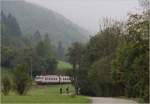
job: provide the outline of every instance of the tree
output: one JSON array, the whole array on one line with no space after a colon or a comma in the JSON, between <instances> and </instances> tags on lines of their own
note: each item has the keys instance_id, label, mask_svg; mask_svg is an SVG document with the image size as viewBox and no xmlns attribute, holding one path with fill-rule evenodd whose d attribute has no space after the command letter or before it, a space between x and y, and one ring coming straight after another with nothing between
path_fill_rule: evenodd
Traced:
<instances>
[{"instance_id":1,"label":"tree","mask_svg":"<svg viewBox=\"0 0 150 104\"><path fill-rule=\"evenodd\" d=\"M5 19L7 18L3 11L1 11L1 25L5 25L7 20Z\"/></svg>"},{"instance_id":2,"label":"tree","mask_svg":"<svg viewBox=\"0 0 150 104\"><path fill-rule=\"evenodd\" d=\"M57 69L57 60L54 58L50 58L52 59L47 59L45 63L45 68L47 73L52 74L54 74L56 69Z\"/></svg>"},{"instance_id":3,"label":"tree","mask_svg":"<svg viewBox=\"0 0 150 104\"><path fill-rule=\"evenodd\" d=\"M17 20L15 17L10 14L8 16L4 14L3 10L1 13L2 17L1 24L2 22L1 27L1 35L2 33L1 39L2 37L1 41L2 39L1 43L2 41L2 46L5 46L13 48L19 48L23 46L24 44L22 37L22 33Z\"/></svg>"},{"instance_id":4,"label":"tree","mask_svg":"<svg viewBox=\"0 0 150 104\"><path fill-rule=\"evenodd\" d=\"M33 36L23 36L20 28L16 18L11 14L8 15L8 16L4 14L3 10L1 13L2 17L2 22L1 20L2 28L1 26L2 38L2 51L1 55L2 57L1 64L4 68L5 67L13 69L19 64L25 64L27 67L28 71L32 77L33 74L33 76L45 73L48 74L54 73L55 70L57 65L57 60L56 62L53 46L49 37L48 33L43 36L45 37L42 38L39 31L37 30Z\"/></svg>"},{"instance_id":5,"label":"tree","mask_svg":"<svg viewBox=\"0 0 150 104\"><path fill-rule=\"evenodd\" d=\"M1 63L2 67L12 68L13 66L13 62L15 57L15 53L13 49L8 47L2 47L1 50Z\"/></svg>"},{"instance_id":6,"label":"tree","mask_svg":"<svg viewBox=\"0 0 150 104\"><path fill-rule=\"evenodd\" d=\"M36 50L30 47L24 47L26 48L17 49L16 55L17 54L14 60L13 59L13 64L15 68L18 64L22 64L26 65L26 66L29 73L30 71L31 79L33 74L34 76L35 72L36 74L39 66L38 63L39 65L39 58L35 51Z\"/></svg>"},{"instance_id":7,"label":"tree","mask_svg":"<svg viewBox=\"0 0 150 104\"><path fill-rule=\"evenodd\" d=\"M46 74L50 74L54 73L55 70L57 65L57 61L55 59L53 52L53 50L50 39L48 35L49 34L46 34L43 41L41 41L37 44L36 49L37 56L39 57L39 68L40 68L42 73Z\"/></svg>"},{"instance_id":8,"label":"tree","mask_svg":"<svg viewBox=\"0 0 150 104\"><path fill-rule=\"evenodd\" d=\"M112 90L113 92L112 88L113 90L112 86L113 88L112 83L110 70L111 68L111 57L104 57L104 58L97 61L92 64L91 69L90 71L89 69L88 75L89 81L90 81L93 93L96 96L111 96L113 95Z\"/></svg>"},{"instance_id":9,"label":"tree","mask_svg":"<svg viewBox=\"0 0 150 104\"><path fill-rule=\"evenodd\" d=\"M125 91L125 95L129 97L139 97L143 98L146 102L149 102L149 88L148 90L149 82L149 64L148 60L149 46L149 38L148 31L149 27L147 17L146 19L147 16L144 12L143 15L135 14L131 14L128 21L127 26L128 33L125 38L124 41L122 41L120 46L119 47L116 55L116 59L114 60L113 67L113 77L115 84L117 84L121 83L124 87L121 89Z\"/></svg>"},{"instance_id":10,"label":"tree","mask_svg":"<svg viewBox=\"0 0 150 104\"><path fill-rule=\"evenodd\" d=\"M36 47L37 54L42 57L47 58L45 57L50 57L48 58L52 57L52 47L50 39L47 33L44 38L45 39L39 42L38 43Z\"/></svg>"},{"instance_id":11,"label":"tree","mask_svg":"<svg viewBox=\"0 0 150 104\"><path fill-rule=\"evenodd\" d=\"M112 96L113 94L113 84L111 78L111 62L115 56L115 54L118 44L120 40L119 35L121 35L121 31L119 27L113 25L112 27L108 27L103 30L102 30L94 36L92 37L91 38L85 49L83 54L82 55L81 63L79 73L79 81L78 79L79 86L81 89L81 93L84 94L94 96Z\"/></svg>"},{"instance_id":12,"label":"tree","mask_svg":"<svg viewBox=\"0 0 150 104\"><path fill-rule=\"evenodd\" d=\"M17 36L21 36L22 35L20 27L15 17L10 14L9 14L7 18L6 26L8 27L8 32L11 33L12 36L15 36L13 35Z\"/></svg>"},{"instance_id":13,"label":"tree","mask_svg":"<svg viewBox=\"0 0 150 104\"><path fill-rule=\"evenodd\" d=\"M14 71L14 81L15 89L19 95L23 95L26 94L29 89L31 85L31 81L32 82L28 73L27 68L25 65L19 65L15 68L17 69Z\"/></svg>"},{"instance_id":14,"label":"tree","mask_svg":"<svg viewBox=\"0 0 150 104\"><path fill-rule=\"evenodd\" d=\"M150 11L150 6L149 8L150 2L149 0L138 0L140 5L144 10L145 11Z\"/></svg>"},{"instance_id":15,"label":"tree","mask_svg":"<svg viewBox=\"0 0 150 104\"><path fill-rule=\"evenodd\" d=\"M38 29L33 35L32 38L33 45L37 45L38 42L42 41L42 38L40 33Z\"/></svg>"},{"instance_id":16,"label":"tree","mask_svg":"<svg viewBox=\"0 0 150 104\"><path fill-rule=\"evenodd\" d=\"M57 55L60 60L62 60L64 59L64 49L61 41L60 40L58 44Z\"/></svg>"},{"instance_id":17,"label":"tree","mask_svg":"<svg viewBox=\"0 0 150 104\"><path fill-rule=\"evenodd\" d=\"M68 54L67 52L68 60L70 63L71 65L72 63L73 69L73 77L72 75L73 79L73 84L75 87L76 94L78 94L78 87L79 89L78 85L77 81L78 83L77 79L78 80L77 76L80 64L81 64L81 60L83 49L83 45L80 43L76 42L71 44L73 45L72 46L68 48Z\"/></svg>"},{"instance_id":18,"label":"tree","mask_svg":"<svg viewBox=\"0 0 150 104\"><path fill-rule=\"evenodd\" d=\"M11 89L11 83L9 78L5 76L2 78L2 92L4 95L8 95Z\"/></svg>"}]
</instances>

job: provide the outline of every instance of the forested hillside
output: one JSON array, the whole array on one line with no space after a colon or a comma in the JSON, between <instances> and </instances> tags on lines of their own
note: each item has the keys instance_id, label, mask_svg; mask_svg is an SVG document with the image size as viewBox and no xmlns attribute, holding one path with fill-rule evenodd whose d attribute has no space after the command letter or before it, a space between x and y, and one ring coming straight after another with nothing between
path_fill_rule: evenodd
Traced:
<instances>
[{"instance_id":1,"label":"forested hillside","mask_svg":"<svg viewBox=\"0 0 150 104\"><path fill-rule=\"evenodd\" d=\"M37 31L36 32L31 38L26 38L28 37L24 36L20 28L20 26L16 18L11 14L6 15L2 10L1 12L1 21L2 19L1 26L1 36L2 40L1 49L1 66L5 68L13 70L15 68L20 64L26 65L29 73L31 73L31 75L35 75L43 73L53 73L57 66L57 59L55 51L48 34L45 34L42 39L41 37L40 39L41 34ZM34 42L33 41L32 43L33 39L35 39Z\"/></svg>"},{"instance_id":2,"label":"forested hillside","mask_svg":"<svg viewBox=\"0 0 150 104\"><path fill-rule=\"evenodd\" d=\"M69 45L68 44L73 42L76 41L84 42L87 41L89 33L85 30L81 28L77 25L73 23L72 22L61 15L51 10L44 8L38 6L21 0L13 1L4 1L4 0L0 3L2 3L2 8L1 8L6 15L7 15L10 13L14 16L15 16L18 21L19 24L23 35L33 35L37 30L42 34L40 35L46 34L48 33L53 43L57 46L60 40L65 47Z\"/></svg>"}]
</instances>

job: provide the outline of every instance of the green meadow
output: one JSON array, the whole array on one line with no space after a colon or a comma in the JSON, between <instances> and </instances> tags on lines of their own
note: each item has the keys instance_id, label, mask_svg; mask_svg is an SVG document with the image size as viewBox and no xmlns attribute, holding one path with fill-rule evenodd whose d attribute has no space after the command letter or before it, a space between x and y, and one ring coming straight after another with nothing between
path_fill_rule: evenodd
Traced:
<instances>
[{"instance_id":1,"label":"green meadow","mask_svg":"<svg viewBox=\"0 0 150 104\"><path fill-rule=\"evenodd\" d=\"M65 70L72 69L72 65L64 61L58 61L58 67L57 65L58 70Z\"/></svg>"},{"instance_id":2,"label":"green meadow","mask_svg":"<svg viewBox=\"0 0 150 104\"><path fill-rule=\"evenodd\" d=\"M45 103L53 103L51 104L58 103L62 103L67 104L65 103L69 104L76 103L80 104L85 103L90 103L90 101L87 97L83 96L75 96L67 95L66 92L66 88L69 87L69 91L72 93L74 93L74 89L72 85L68 84L66 85L34 85L29 91L26 95L20 96L18 95L14 92L12 92L7 96L2 95L1 98L2 104L15 103L15 104L17 103L21 104L19 103L40 103L38 104ZM63 94L60 94L59 92L60 86L63 90Z\"/></svg>"}]
</instances>

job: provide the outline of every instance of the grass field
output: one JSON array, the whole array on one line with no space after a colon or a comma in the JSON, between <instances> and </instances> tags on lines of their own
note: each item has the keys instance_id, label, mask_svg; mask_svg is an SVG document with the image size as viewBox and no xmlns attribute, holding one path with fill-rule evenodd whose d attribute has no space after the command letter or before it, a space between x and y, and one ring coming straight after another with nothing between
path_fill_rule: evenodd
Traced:
<instances>
[{"instance_id":1,"label":"grass field","mask_svg":"<svg viewBox=\"0 0 150 104\"><path fill-rule=\"evenodd\" d=\"M12 92L7 96L2 95L1 98L2 104L9 103L40 103L38 104L47 103L52 103L50 104L59 103L69 104L76 103L80 104L84 103L88 103L90 102L88 98L83 96L78 96L72 97L68 95L65 95L65 91L66 87L69 87L70 92L74 92L74 90L72 86L70 85L51 85L45 86L47 85L42 86L38 86L36 85L34 86L30 89L30 90L27 95L23 96L20 96L16 94L13 92ZM63 93L64 93L63 95L59 94L59 88L62 87L63 89Z\"/></svg>"},{"instance_id":2,"label":"grass field","mask_svg":"<svg viewBox=\"0 0 150 104\"><path fill-rule=\"evenodd\" d=\"M58 66L57 66L59 70L67 70L72 68L72 65L66 62L62 61L58 61Z\"/></svg>"}]
</instances>

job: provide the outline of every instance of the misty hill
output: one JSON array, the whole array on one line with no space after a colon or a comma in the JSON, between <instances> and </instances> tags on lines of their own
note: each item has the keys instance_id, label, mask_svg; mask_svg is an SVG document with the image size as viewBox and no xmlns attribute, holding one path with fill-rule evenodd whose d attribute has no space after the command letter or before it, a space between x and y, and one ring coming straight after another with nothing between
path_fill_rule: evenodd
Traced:
<instances>
[{"instance_id":1,"label":"misty hill","mask_svg":"<svg viewBox=\"0 0 150 104\"><path fill-rule=\"evenodd\" d=\"M42 35L48 33L53 43L58 43L58 41L62 41L62 43L66 45L74 41L80 41L85 42L88 38L89 32L83 29L77 25L73 23L69 20L67 19L63 16L51 10L44 8L41 7L24 1L2 1L2 9L6 15L10 13L16 17L21 28L22 33L25 35L33 35L38 29Z\"/></svg>"}]
</instances>

